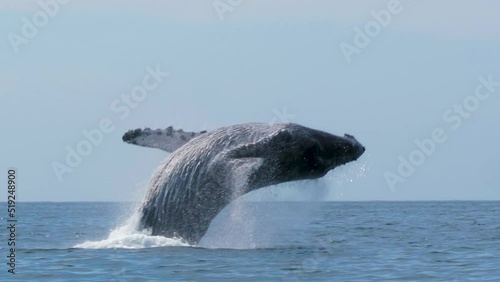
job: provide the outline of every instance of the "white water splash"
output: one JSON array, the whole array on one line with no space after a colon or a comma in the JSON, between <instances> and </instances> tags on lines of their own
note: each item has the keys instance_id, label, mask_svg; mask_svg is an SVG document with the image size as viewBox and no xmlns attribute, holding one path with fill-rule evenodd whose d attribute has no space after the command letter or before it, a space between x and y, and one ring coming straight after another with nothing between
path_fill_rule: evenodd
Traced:
<instances>
[{"instance_id":1,"label":"white water splash","mask_svg":"<svg viewBox=\"0 0 500 282\"><path fill-rule=\"evenodd\" d=\"M252 204L242 198L238 198L228 206L215 218L205 236L200 241L199 246L204 248L249 249L254 249L256 246L254 238L254 234L257 220L255 211L251 206Z\"/></svg>"},{"instance_id":2,"label":"white water splash","mask_svg":"<svg viewBox=\"0 0 500 282\"><path fill-rule=\"evenodd\" d=\"M135 212L127 221L124 225L113 230L112 230L107 239L100 241L88 241L74 246L74 248L95 249L107 249L111 248L132 249L163 247L174 246L191 246L180 239L174 238L168 238L161 236L151 236L150 231L144 230L138 231L138 225L140 216L138 212Z\"/></svg>"}]
</instances>

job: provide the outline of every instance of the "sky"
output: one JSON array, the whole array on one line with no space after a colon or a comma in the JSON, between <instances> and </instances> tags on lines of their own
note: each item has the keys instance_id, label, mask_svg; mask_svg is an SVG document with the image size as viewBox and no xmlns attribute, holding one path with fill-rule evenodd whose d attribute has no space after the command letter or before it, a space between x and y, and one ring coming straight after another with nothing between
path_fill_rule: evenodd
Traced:
<instances>
[{"instance_id":1,"label":"sky","mask_svg":"<svg viewBox=\"0 0 500 282\"><path fill-rule=\"evenodd\" d=\"M137 201L144 193L151 175L168 154L164 151L127 145L120 140L125 131L140 127L165 128L171 125L189 131L211 130L223 126L248 122L292 122L340 135L351 133L368 149L357 162L336 169L321 180L280 185L252 193L249 198L255 200L500 200L499 132L500 110L500 1L328 1L200 0L154 1L2 0L0 4L0 140L0 178L7 178L7 169L17 168L18 183L17 192L19 201Z\"/></svg>"}]
</instances>

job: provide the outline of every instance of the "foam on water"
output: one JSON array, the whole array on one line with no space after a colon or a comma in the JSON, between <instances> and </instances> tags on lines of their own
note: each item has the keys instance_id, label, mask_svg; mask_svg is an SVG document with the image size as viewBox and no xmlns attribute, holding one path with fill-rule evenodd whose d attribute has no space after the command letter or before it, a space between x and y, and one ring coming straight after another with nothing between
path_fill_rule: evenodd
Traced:
<instances>
[{"instance_id":1,"label":"foam on water","mask_svg":"<svg viewBox=\"0 0 500 282\"><path fill-rule=\"evenodd\" d=\"M140 216L138 212L135 212L127 221L124 225L113 230L112 230L107 239L99 241L88 241L74 246L74 248L95 249L107 249L111 248L134 249L161 247L176 246L191 246L179 238L168 238L161 236L151 236L150 231L146 230L138 231L138 225Z\"/></svg>"}]
</instances>

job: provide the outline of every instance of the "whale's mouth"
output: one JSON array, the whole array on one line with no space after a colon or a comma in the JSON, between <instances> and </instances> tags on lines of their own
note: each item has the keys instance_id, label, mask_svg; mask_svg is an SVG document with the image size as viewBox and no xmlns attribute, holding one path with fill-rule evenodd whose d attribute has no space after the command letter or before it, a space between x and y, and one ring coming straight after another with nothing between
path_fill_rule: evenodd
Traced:
<instances>
[{"instance_id":1,"label":"whale's mouth","mask_svg":"<svg viewBox=\"0 0 500 282\"><path fill-rule=\"evenodd\" d=\"M358 156L357 155L356 160L360 158L358 157L361 157L366 150L366 148L364 146L360 145Z\"/></svg>"},{"instance_id":2,"label":"whale's mouth","mask_svg":"<svg viewBox=\"0 0 500 282\"><path fill-rule=\"evenodd\" d=\"M344 138L350 141L354 151L352 156L353 160L354 161L361 157L366 150L366 148L352 135L345 133L344 136Z\"/></svg>"}]
</instances>

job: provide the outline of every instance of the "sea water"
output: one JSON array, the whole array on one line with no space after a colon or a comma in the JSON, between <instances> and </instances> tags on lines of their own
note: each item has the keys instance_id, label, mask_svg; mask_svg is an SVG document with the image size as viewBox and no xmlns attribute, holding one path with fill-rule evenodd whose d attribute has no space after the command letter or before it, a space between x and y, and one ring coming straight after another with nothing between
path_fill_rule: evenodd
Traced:
<instances>
[{"instance_id":1,"label":"sea water","mask_svg":"<svg viewBox=\"0 0 500 282\"><path fill-rule=\"evenodd\" d=\"M7 219L2 218L1 238L0 281L500 281L500 202L256 202L238 201L227 208L215 219L206 235L198 246L190 246L179 239L151 236L145 231L136 231L137 215L133 204L123 203L19 203L17 212L18 222L16 226L16 274L8 273ZM0 210L7 210L2 202Z\"/></svg>"}]
</instances>

